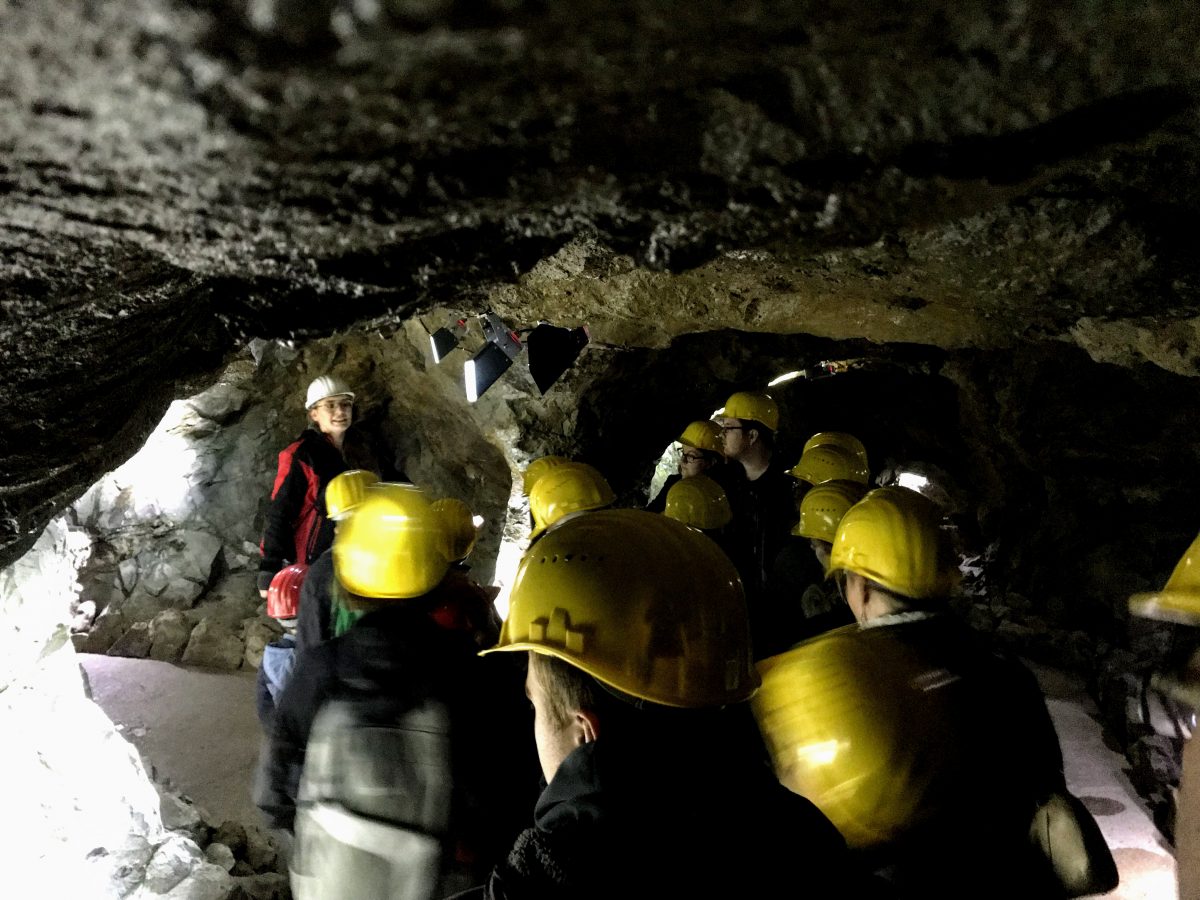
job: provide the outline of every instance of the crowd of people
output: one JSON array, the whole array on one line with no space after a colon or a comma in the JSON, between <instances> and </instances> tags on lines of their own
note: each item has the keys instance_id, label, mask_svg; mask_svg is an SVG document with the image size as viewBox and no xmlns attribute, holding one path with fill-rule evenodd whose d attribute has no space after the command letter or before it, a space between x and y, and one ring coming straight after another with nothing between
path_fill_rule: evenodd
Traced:
<instances>
[{"instance_id":1,"label":"crowd of people","mask_svg":"<svg viewBox=\"0 0 1200 900\"><path fill-rule=\"evenodd\" d=\"M351 465L344 452L356 396L342 380L323 375L306 392L311 427L281 454L264 536L260 588L285 634L267 650L259 676L259 713L266 731L255 800L285 847L297 898L511 898L795 895L838 898L1061 897L1112 889L1117 874L1093 820L1067 790L1057 737L1035 680L1019 662L999 655L948 611L956 569L935 503L905 487L875 487L863 442L845 432L813 433L792 467L776 451L780 409L766 392L735 392L715 418L682 428L679 470L644 509L616 509L616 494L594 466L560 457L534 459L523 475L533 526L502 622L495 611L495 589L475 583L468 565L476 528L467 505Z\"/></svg>"}]
</instances>

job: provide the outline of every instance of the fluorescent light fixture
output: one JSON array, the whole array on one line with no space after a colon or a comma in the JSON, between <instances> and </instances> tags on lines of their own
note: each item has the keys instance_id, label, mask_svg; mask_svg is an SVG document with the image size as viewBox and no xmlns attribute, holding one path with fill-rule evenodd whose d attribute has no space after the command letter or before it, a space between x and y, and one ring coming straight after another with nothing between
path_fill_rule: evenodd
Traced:
<instances>
[{"instance_id":1,"label":"fluorescent light fixture","mask_svg":"<svg viewBox=\"0 0 1200 900\"><path fill-rule=\"evenodd\" d=\"M474 358L467 360L464 364L464 380L466 395L469 402L474 403L512 366L512 360L501 348L492 343L487 343Z\"/></svg>"},{"instance_id":2,"label":"fluorescent light fixture","mask_svg":"<svg viewBox=\"0 0 1200 900\"><path fill-rule=\"evenodd\" d=\"M473 403L511 367L513 359L520 354L523 346L516 333L496 314L489 312L480 317L480 323L487 342L475 356L464 364L464 379L466 395L469 402Z\"/></svg>"},{"instance_id":3,"label":"fluorescent light fixture","mask_svg":"<svg viewBox=\"0 0 1200 900\"><path fill-rule=\"evenodd\" d=\"M443 327L438 329L430 335L432 357L435 363L440 363L444 357L457 347L466 328L466 320L458 319L452 327Z\"/></svg>"},{"instance_id":4,"label":"fluorescent light fixture","mask_svg":"<svg viewBox=\"0 0 1200 900\"><path fill-rule=\"evenodd\" d=\"M590 340L590 336L585 326L572 329L558 327L540 322L526 338L529 355L530 374L542 395L573 365Z\"/></svg>"},{"instance_id":5,"label":"fluorescent light fixture","mask_svg":"<svg viewBox=\"0 0 1200 900\"><path fill-rule=\"evenodd\" d=\"M767 386L772 387L792 381L805 375L805 370L797 370L782 374L769 382Z\"/></svg>"}]
</instances>

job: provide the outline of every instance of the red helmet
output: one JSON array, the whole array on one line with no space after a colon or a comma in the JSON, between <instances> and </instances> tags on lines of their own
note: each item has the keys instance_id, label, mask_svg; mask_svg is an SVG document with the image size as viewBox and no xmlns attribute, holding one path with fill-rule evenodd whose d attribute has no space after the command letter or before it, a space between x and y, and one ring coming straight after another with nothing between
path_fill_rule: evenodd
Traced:
<instances>
[{"instance_id":1,"label":"red helmet","mask_svg":"<svg viewBox=\"0 0 1200 900\"><path fill-rule=\"evenodd\" d=\"M309 566L302 564L293 564L279 571L273 578L267 593L267 614L271 617L279 619L294 619L298 614L301 587Z\"/></svg>"}]
</instances>

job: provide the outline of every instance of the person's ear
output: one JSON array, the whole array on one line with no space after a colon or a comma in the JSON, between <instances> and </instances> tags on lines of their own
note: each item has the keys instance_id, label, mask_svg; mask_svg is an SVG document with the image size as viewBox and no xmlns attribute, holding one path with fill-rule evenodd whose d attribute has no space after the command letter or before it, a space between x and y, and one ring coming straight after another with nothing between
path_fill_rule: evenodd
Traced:
<instances>
[{"instance_id":1,"label":"person's ear","mask_svg":"<svg viewBox=\"0 0 1200 900\"><path fill-rule=\"evenodd\" d=\"M751 427L746 433L748 443L752 445L758 441L760 436L759 430Z\"/></svg>"},{"instance_id":2,"label":"person's ear","mask_svg":"<svg viewBox=\"0 0 1200 900\"><path fill-rule=\"evenodd\" d=\"M580 739L583 744L595 742L598 738L600 731L600 723L598 715L592 710L582 709L575 712L575 721Z\"/></svg>"}]
</instances>

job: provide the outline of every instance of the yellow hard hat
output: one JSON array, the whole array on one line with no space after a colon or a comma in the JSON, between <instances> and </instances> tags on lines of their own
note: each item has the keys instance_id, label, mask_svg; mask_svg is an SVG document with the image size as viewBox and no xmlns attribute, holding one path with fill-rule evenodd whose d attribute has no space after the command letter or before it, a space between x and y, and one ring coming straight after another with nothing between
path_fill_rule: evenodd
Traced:
<instances>
[{"instance_id":1,"label":"yellow hard hat","mask_svg":"<svg viewBox=\"0 0 1200 900\"><path fill-rule=\"evenodd\" d=\"M682 479L669 489L666 497L664 515L690 526L703 530L720 528L732 521L732 513L726 493L717 482L704 474Z\"/></svg>"},{"instance_id":2,"label":"yellow hard hat","mask_svg":"<svg viewBox=\"0 0 1200 900\"><path fill-rule=\"evenodd\" d=\"M693 448L724 455L721 426L713 420L698 420L690 423L684 430L678 439L681 444Z\"/></svg>"},{"instance_id":3,"label":"yellow hard hat","mask_svg":"<svg viewBox=\"0 0 1200 900\"><path fill-rule=\"evenodd\" d=\"M857 573L889 590L913 599L937 598L949 588L949 572L944 569L943 544L939 528L940 515L935 504L917 492L896 486L888 486L871 491L842 517L834 538L829 566L830 573L843 570Z\"/></svg>"},{"instance_id":4,"label":"yellow hard hat","mask_svg":"<svg viewBox=\"0 0 1200 900\"><path fill-rule=\"evenodd\" d=\"M727 400L722 416L744 420L753 420L761 423L773 432L778 430L779 414L776 402L770 395L764 392L736 392Z\"/></svg>"},{"instance_id":5,"label":"yellow hard hat","mask_svg":"<svg viewBox=\"0 0 1200 900\"><path fill-rule=\"evenodd\" d=\"M351 593L364 598L410 598L423 595L442 581L452 561L449 543L441 518L421 490L410 484L381 483L367 488L365 498L339 528L332 549L335 574L339 582Z\"/></svg>"},{"instance_id":6,"label":"yellow hard hat","mask_svg":"<svg viewBox=\"0 0 1200 900\"><path fill-rule=\"evenodd\" d=\"M799 520L792 530L792 535L833 543L838 524L847 511L862 498L866 491L863 485L850 481L829 481L813 487L805 494L799 505Z\"/></svg>"},{"instance_id":7,"label":"yellow hard hat","mask_svg":"<svg viewBox=\"0 0 1200 900\"><path fill-rule=\"evenodd\" d=\"M367 488L379 482L378 476L372 471L356 469L341 473L328 482L325 492L325 502L328 518L336 521L345 516L363 500Z\"/></svg>"},{"instance_id":8,"label":"yellow hard hat","mask_svg":"<svg viewBox=\"0 0 1200 900\"><path fill-rule=\"evenodd\" d=\"M430 507L441 518L443 527L448 538L450 558L454 561L464 560L473 550L477 536L477 528L474 522L472 510L465 502L455 498L443 498L433 502Z\"/></svg>"},{"instance_id":9,"label":"yellow hard hat","mask_svg":"<svg viewBox=\"0 0 1200 900\"><path fill-rule=\"evenodd\" d=\"M820 432L813 435L805 444L802 450L802 454L813 447L820 446L836 446L847 452L858 462L863 474L861 479L853 479L865 484L869 478L869 466L867 452L862 442L856 436L843 432Z\"/></svg>"},{"instance_id":10,"label":"yellow hard hat","mask_svg":"<svg viewBox=\"0 0 1200 900\"><path fill-rule=\"evenodd\" d=\"M553 455L547 455L531 461L524 471L523 480L523 495L529 496L538 479L552 469L571 460L564 457Z\"/></svg>"},{"instance_id":11,"label":"yellow hard hat","mask_svg":"<svg viewBox=\"0 0 1200 900\"><path fill-rule=\"evenodd\" d=\"M1158 592L1138 593L1130 596L1129 605L1131 613L1144 617L1191 625L1200 625L1200 535L1189 547L1174 569L1163 590Z\"/></svg>"},{"instance_id":12,"label":"yellow hard hat","mask_svg":"<svg viewBox=\"0 0 1200 900\"><path fill-rule=\"evenodd\" d=\"M931 665L886 630L846 626L806 642L757 664L763 685L750 703L780 782L811 801L834 823L852 847L867 848L889 843L934 816L960 791L969 766L964 739L953 730L964 712L955 708L952 691L928 675L939 666Z\"/></svg>"},{"instance_id":13,"label":"yellow hard hat","mask_svg":"<svg viewBox=\"0 0 1200 900\"><path fill-rule=\"evenodd\" d=\"M509 613L494 651L532 651L554 656L622 692L647 701L673 707L713 707L743 701L754 692L759 680L753 668L744 594L736 569L711 539L667 517L639 510L604 510L567 522L545 536L523 557L513 585Z\"/></svg>"},{"instance_id":14,"label":"yellow hard hat","mask_svg":"<svg viewBox=\"0 0 1200 900\"><path fill-rule=\"evenodd\" d=\"M816 445L803 452L799 461L789 471L794 477L815 485L834 480L843 480L856 482L865 485L868 481L868 473L853 455L841 447L833 445Z\"/></svg>"},{"instance_id":15,"label":"yellow hard hat","mask_svg":"<svg viewBox=\"0 0 1200 900\"><path fill-rule=\"evenodd\" d=\"M615 494L599 471L585 463L565 462L552 468L546 474L539 477L530 494L530 508L535 522L531 536L536 537L560 519L571 513L603 508L615 501Z\"/></svg>"}]
</instances>

